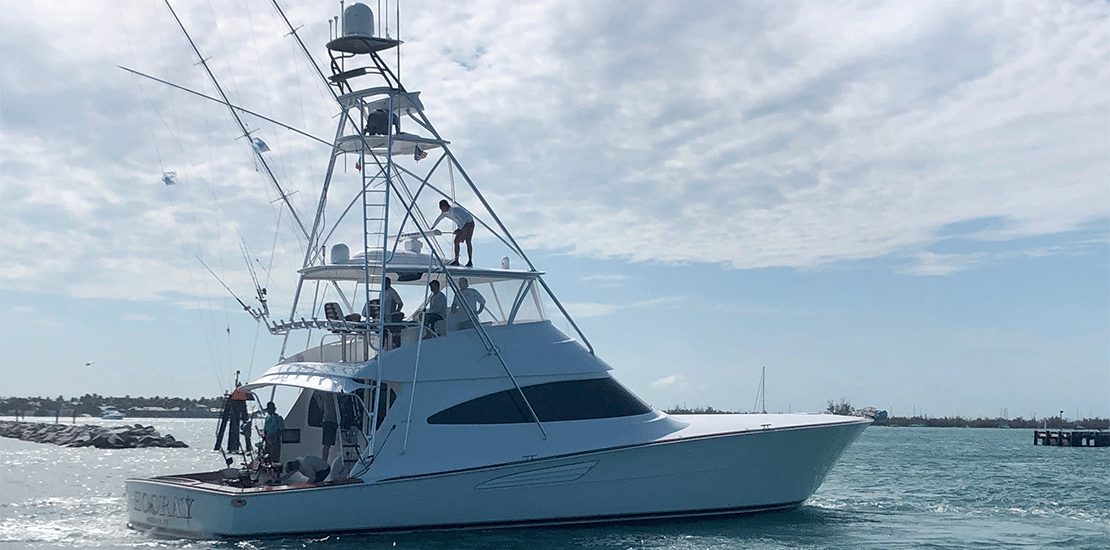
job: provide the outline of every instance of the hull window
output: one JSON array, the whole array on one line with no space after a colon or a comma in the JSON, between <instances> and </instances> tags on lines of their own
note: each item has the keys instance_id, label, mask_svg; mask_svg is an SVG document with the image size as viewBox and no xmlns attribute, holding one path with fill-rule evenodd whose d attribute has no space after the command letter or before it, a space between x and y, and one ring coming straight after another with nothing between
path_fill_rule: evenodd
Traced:
<instances>
[{"instance_id":1,"label":"hull window","mask_svg":"<svg viewBox=\"0 0 1110 550\"><path fill-rule=\"evenodd\" d=\"M545 422L598 419L638 415L651 412L651 407L642 401L612 378L564 381L528 386L522 388L540 421ZM528 423L533 421L516 388L480 397L451 407L428 417L428 424L501 424Z\"/></svg>"}]
</instances>

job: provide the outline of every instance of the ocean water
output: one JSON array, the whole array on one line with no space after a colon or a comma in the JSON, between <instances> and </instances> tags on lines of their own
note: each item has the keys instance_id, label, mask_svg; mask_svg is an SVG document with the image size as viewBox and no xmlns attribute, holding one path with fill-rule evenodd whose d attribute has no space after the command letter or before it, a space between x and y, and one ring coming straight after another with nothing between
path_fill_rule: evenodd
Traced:
<instances>
[{"instance_id":1,"label":"ocean water","mask_svg":"<svg viewBox=\"0 0 1110 550\"><path fill-rule=\"evenodd\" d=\"M123 450L73 449L0 438L0 544L0 549L168 548L311 549L399 548L404 549L552 549L575 548L620 549L936 549L949 548L1110 549L1110 448L1064 448L1033 446L1031 430L869 427L842 457L817 493L797 510L736 517L605 526L275 539L236 541L187 541L158 539L127 529L123 481L128 477L217 469L220 459L210 450L215 426L214 420L144 419L113 422L94 419L93 424L143 423L190 443L190 449L135 449Z\"/></svg>"}]
</instances>

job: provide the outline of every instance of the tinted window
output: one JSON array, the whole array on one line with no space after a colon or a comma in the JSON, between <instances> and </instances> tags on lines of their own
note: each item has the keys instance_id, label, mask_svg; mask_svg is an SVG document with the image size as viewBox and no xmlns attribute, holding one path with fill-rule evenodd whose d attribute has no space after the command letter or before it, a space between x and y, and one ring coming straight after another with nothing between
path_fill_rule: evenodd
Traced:
<instances>
[{"instance_id":1,"label":"tinted window","mask_svg":"<svg viewBox=\"0 0 1110 550\"><path fill-rule=\"evenodd\" d=\"M544 422L610 418L643 414L653 409L610 377L595 379L554 382L523 387L523 391L540 420ZM429 424L500 424L525 423L534 421L516 388L477 398L446 409L428 418Z\"/></svg>"}]
</instances>

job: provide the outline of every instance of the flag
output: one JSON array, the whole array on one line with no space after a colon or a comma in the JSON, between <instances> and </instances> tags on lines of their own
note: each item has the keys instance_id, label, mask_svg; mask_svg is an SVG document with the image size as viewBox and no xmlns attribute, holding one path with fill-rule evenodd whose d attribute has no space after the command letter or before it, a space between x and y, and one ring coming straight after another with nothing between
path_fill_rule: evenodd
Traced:
<instances>
[{"instance_id":1,"label":"flag","mask_svg":"<svg viewBox=\"0 0 1110 550\"><path fill-rule=\"evenodd\" d=\"M253 147L260 153L268 152L271 150L268 146L264 141L259 138L255 137L252 141Z\"/></svg>"},{"instance_id":2,"label":"flag","mask_svg":"<svg viewBox=\"0 0 1110 550\"><path fill-rule=\"evenodd\" d=\"M172 171L168 171L163 173L162 182L166 185L176 185L176 172Z\"/></svg>"},{"instance_id":3,"label":"flag","mask_svg":"<svg viewBox=\"0 0 1110 550\"><path fill-rule=\"evenodd\" d=\"M423 159L427 157L427 153L419 148L419 146L415 146L414 160L418 161Z\"/></svg>"}]
</instances>

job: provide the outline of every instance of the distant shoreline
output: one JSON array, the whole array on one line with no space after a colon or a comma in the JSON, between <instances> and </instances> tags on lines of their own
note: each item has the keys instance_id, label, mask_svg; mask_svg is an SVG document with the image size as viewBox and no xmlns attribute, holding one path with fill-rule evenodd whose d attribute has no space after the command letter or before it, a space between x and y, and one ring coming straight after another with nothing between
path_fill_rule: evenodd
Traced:
<instances>
[{"instance_id":1,"label":"distant shoreline","mask_svg":"<svg viewBox=\"0 0 1110 550\"><path fill-rule=\"evenodd\" d=\"M100 418L107 409L114 409L124 414L125 418L218 418L226 397L199 398L195 399L157 396L152 398L127 396L121 397L107 397L96 394L87 394L81 397L66 398L60 395L56 398L32 397L0 397L0 415L27 419L34 418L55 418L62 419L91 418Z\"/></svg>"},{"instance_id":2,"label":"distant shoreline","mask_svg":"<svg viewBox=\"0 0 1110 550\"><path fill-rule=\"evenodd\" d=\"M1052 429L1073 429L1106 430L1110 429L1110 419L1096 418L1087 418L1080 420L1068 420L1057 417L1034 419L1015 418L1011 419L998 418L988 419L979 418L973 419L958 417L889 417L873 421L873 426L898 427L934 427L985 428ZM741 412L721 410L711 407L699 408L673 407L664 411L669 414L749 414ZM858 416L871 417L861 414L858 410L851 414Z\"/></svg>"},{"instance_id":3,"label":"distant shoreline","mask_svg":"<svg viewBox=\"0 0 1110 550\"><path fill-rule=\"evenodd\" d=\"M873 426L906 427L950 427L1018 429L1079 429L1102 430L1110 429L1110 420L1097 418L1074 421L1066 420L1056 417L1033 420L1019 419L969 419L957 417L953 418L889 417L887 419L874 421Z\"/></svg>"},{"instance_id":4,"label":"distant shoreline","mask_svg":"<svg viewBox=\"0 0 1110 550\"><path fill-rule=\"evenodd\" d=\"M95 394L87 394L82 397L63 398L23 397L0 397L0 416L24 419L79 419L100 418L104 409L113 408L123 413L126 419L151 418L218 418L225 397L199 398L195 399L168 397L105 397ZM1086 418L1079 420L1069 420L1056 417L1032 419L1016 418L1010 419L998 418L928 417L917 416L913 417L891 417L874 421L873 426L902 427L960 427L977 428L1074 429L1110 430L1110 419L1098 418ZM745 414L739 412L703 407L691 408L675 406L663 411L669 414Z\"/></svg>"}]
</instances>

